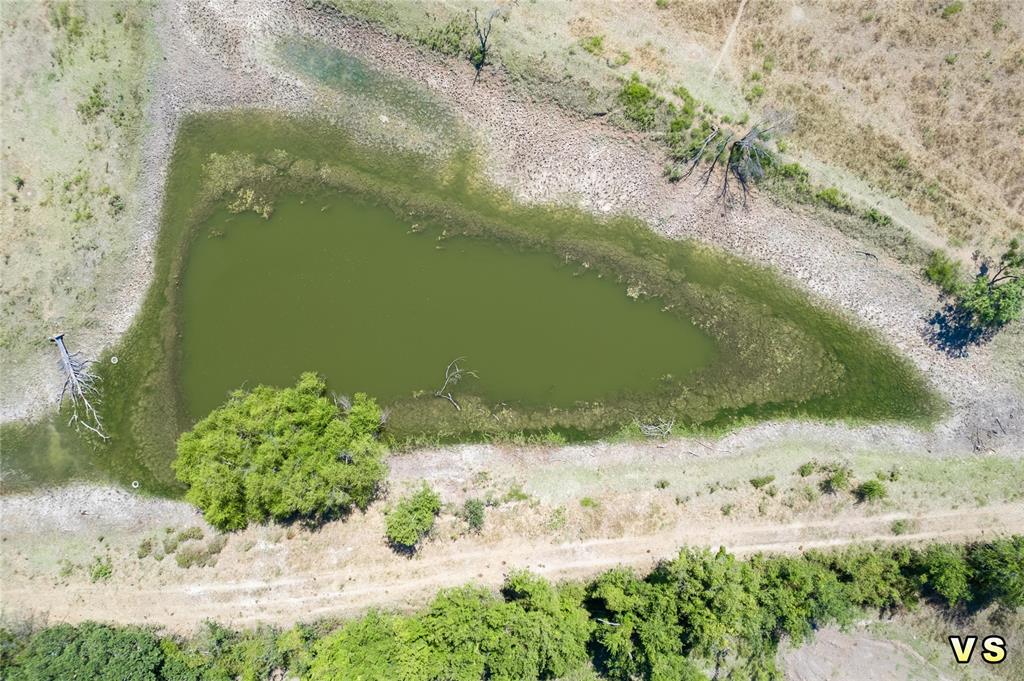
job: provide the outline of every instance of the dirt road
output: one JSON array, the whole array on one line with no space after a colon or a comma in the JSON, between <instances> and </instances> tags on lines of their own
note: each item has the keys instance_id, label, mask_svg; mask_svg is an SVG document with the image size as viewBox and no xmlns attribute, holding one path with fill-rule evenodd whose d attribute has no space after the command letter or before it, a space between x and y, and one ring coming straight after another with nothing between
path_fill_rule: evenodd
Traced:
<instances>
[{"instance_id":1,"label":"dirt road","mask_svg":"<svg viewBox=\"0 0 1024 681\"><path fill-rule=\"evenodd\" d=\"M51 622L93 620L159 625L171 631L189 632L209 618L243 627L265 622L280 625L359 613L373 607L408 609L422 606L440 589L471 583L495 587L511 569L527 569L552 579L582 578L622 564L645 571L658 560L671 557L681 545L723 547L742 555L763 551L792 553L859 542L915 542L938 539L956 542L1024 529L1024 505L1012 504L932 512L915 516L912 533L893 535L892 522L909 516L903 512L866 516L855 508L825 520L801 519L783 524L697 516L656 531L638 534L624 526L625 536L570 540L559 539L556 533L522 538L522 528L510 526L516 517L526 526L544 524L527 502L520 502L493 519L494 530L482 536L445 536L445 527L411 559L393 554L382 542L382 515L372 511L355 522L334 523L316 532L257 527L231 536L215 567L180 569L169 556L160 562L135 557L135 547L146 532L99 538L113 562L115 576L107 582L90 582L87 569L57 578L40 554L6 556L3 584L3 613L34 616ZM3 538L9 548L27 544L10 535ZM52 543L36 534L36 544Z\"/></svg>"}]
</instances>

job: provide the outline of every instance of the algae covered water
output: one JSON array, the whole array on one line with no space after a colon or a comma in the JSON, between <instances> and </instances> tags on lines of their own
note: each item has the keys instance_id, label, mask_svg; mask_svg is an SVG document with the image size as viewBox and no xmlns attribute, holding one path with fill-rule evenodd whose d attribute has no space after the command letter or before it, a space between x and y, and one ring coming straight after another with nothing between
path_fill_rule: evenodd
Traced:
<instances>
[{"instance_id":1,"label":"algae covered water","mask_svg":"<svg viewBox=\"0 0 1024 681\"><path fill-rule=\"evenodd\" d=\"M493 241L441 237L417 231L419 226L387 209L343 193L279 200L269 221L252 212L238 215L220 212L208 220L193 243L182 278L181 379L188 412L197 419L221 403L229 390L259 383L288 386L303 370L317 370L340 392L366 392L388 403L442 386L447 364L461 356L460 366L476 373L451 388L454 395L476 394L492 404L503 403L542 407L569 407L580 401L606 400L622 393L649 393L666 377L685 378L692 370L708 365L714 353L713 341L687 321L662 311L658 300L632 300L621 285L563 262L551 253L525 252Z\"/></svg>"}]
</instances>

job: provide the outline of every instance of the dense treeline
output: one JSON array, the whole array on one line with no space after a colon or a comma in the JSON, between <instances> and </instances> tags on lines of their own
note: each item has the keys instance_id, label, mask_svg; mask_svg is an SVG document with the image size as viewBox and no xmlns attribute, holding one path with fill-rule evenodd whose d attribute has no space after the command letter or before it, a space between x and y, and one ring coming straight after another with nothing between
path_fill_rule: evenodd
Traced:
<instances>
[{"instance_id":1,"label":"dense treeline","mask_svg":"<svg viewBox=\"0 0 1024 681\"><path fill-rule=\"evenodd\" d=\"M642 578L626 568L608 571L587 584L554 585L525 571L509 574L499 594L472 585L440 593L425 611L410 616L373 611L356 620L297 627L282 633L265 628L239 634L211 624L189 641L159 636L149 629L95 624L61 625L22 636L5 630L0 638L0 667L9 681L84 679L128 681L262 681L280 669L306 680L457 681L577 678L670 681L706 679L717 670L720 678L776 679L775 652L783 636L802 643L821 625L849 622L863 610L889 612L928 600L940 606L968 610L992 605L1010 609L1024 607L1024 535L969 546L933 545L921 550L905 548L859 548L830 553L812 552L796 557L757 555L744 562L725 552L685 550Z\"/></svg>"}]
</instances>

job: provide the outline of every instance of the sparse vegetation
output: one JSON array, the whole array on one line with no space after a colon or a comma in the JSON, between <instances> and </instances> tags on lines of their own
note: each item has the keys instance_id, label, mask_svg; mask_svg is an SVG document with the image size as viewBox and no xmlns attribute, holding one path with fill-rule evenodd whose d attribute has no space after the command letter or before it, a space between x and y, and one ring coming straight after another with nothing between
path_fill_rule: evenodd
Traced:
<instances>
[{"instance_id":1,"label":"sparse vegetation","mask_svg":"<svg viewBox=\"0 0 1024 681\"><path fill-rule=\"evenodd\" d=\"M433 528L435 520L441 509L440 497L425 483L419 490L401 499L386 515L386 536L390 544L397 549L408 552L414 551L422 540Z\"/></svg>"},{"instance_id":2,"label":"sparse vegetation","mask_svg":"<svg viewBox=\"0 0 1024 681\"><path fill-rule=\"evenodd\" d=\"M816 465L814 461L810 461L800 465L797 471L800 477L807 477L813 474L816 469Z\"/></svg>"},{"instance_id":3,"label":"sparse vegetation","mask_svg":"<svg viewBox=\"0 0 1024 681\"><path fill-rule=\"evenodd\" d=\"M108 556L95 556L92 562L89 566L88 571L91 582L104 582L109 580L113 573L112 559Z\"/></svg>"},{"instance_id":4,"label":"sparse vegetation","mask_svg":"<svg viewBox=\"0 0 1024 681\"><path fill-rule=\"evenodd\" d=\"M775 475L766 475L753 478L749 481L752 487L756 489L760 489L765 487L775 481Z\"/></svg>"},{"instance_id":5,"label":"sparse vegetation","mask_svg":"<svg viewBox=\"0 0 1024 681\"><path fill-rule=\"evenodd\" d=\"M947 19L961 12L964 7L961 0L955 0L942 8L942 18Z\"/></svg>"},{"instance_id":6,"label":"sparse vegetation","mask_svg":"<svg viewBox=\"0 0 1024 681\"><path fill-rule=\"evenodd\" d=\"M223 550L227 542L227 535L217 535L205 545L193 544L186 546L177 552L174 559L180 568L203 567L215 564L219 553Z\"/></svg>"}]
</instances>

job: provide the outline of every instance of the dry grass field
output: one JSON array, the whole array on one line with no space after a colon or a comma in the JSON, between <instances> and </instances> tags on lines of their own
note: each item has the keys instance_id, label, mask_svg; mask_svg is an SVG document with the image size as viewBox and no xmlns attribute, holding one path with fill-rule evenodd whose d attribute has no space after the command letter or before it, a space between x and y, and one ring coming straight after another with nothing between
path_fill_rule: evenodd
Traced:
<instances>
[{"instance_id":1,"label":"dry grass field","mask_svg":"<svg viewBox=\"0 0 1024 681\"><path fill-rule=\"evenodd\" d=\"M2 203L0 209L0 355L2 359L0 411L5 420L43 408L57 396L36 390L26 403L24 385L36 385L48 390L55 356L46 338L60 331L74 332L74 348L93 355L127 326L135 307L122 294L136 268L145 262L138 255L141 207L135 199L147 97L146 72L155 54L147 2L22 2L5 0L0 8L0 52L2 136Z\"/></svg>"}]
</instances>

